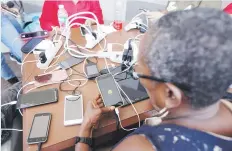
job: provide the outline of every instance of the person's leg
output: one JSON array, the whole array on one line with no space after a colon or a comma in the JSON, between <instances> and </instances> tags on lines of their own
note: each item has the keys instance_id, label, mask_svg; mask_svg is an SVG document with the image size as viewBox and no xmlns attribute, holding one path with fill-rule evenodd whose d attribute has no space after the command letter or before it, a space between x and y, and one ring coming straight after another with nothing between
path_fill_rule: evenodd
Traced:
<instances>
[{"instance_id":1,"label":"person's leg","mask_svg":"<svg viewBox=\"0 0 232 151\"><path fill-rule=\"evenodd\" d=\"M4 55L1 53L1 77L6 80L13 79L11 78L17 77L15 75L8 65L9 64L6 64Z\"/></svg>"},{"instance_id":2,"label":"person's leg","mask_svg":"<svg viewBox=\"0 0 232 151\"><path fill-rule=\"evenodd\" d=\"M23 33L24 32L21 26L17 20L16 19L16 18L11 15L7 15L7 17L9 20L13 25L19 34Z\"/></svg>"},{"instance_id":3,"label":"person's leg","mask_svg":"<svg viewBox=\"0 0 232 151\"><path fill-rule=\"evenodd\" d=\"M1 41L9 48L11 52L15 57L21 61L22 60L22 56L21 47L23 46L23 42L20 38L20 34L11 22L6 15L2 14L1 15Z\"/></svg>"}]
</instances>

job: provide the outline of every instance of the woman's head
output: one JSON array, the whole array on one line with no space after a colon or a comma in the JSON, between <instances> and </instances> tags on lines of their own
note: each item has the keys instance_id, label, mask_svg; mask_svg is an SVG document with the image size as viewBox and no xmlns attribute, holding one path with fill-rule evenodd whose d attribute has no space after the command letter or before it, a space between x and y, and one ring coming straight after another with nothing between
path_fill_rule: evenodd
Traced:
<instances>
[{"instance_id":1,"label":"woman's head","mask_svg":"<svg viewBox=\"0 0 232 151\"><path fill-rule=\"evenodd\" d=\"M203 108L211 105L217 102L223 95L232 81L232 20L229 15L215 9L199 8L190 10L173 12L166 15L150 25L149 30L144 37L140 45L139 62L136 71L142 74L151 76L168 81L168 83L161 83L145 79L141 79L141 81L147 90L150 96L153 105L162 108L164 107L173 108L177 107L181 104L186 103L195 108ZM189 89L184 89L178 86L179 84L187 86Z\"/></svg>"}]
</instances>

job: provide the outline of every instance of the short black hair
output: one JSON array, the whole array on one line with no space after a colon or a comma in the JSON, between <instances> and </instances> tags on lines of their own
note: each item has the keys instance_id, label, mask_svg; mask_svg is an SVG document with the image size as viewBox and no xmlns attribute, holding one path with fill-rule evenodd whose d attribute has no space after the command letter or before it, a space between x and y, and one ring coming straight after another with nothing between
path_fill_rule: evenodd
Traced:
<instances>
[{"instance_id":1,"label":"short black hair","mask_svg":"<svg viewBox=\"0 0 232 151\"><path fill-rule=\"evenodd\" d=\"M232 82L232 20L230 16L219 10L208 8L196 8L189 10L172 12L164 16L157 21L152 23L150 26L146 36L144 58L153 76L160 78L169 79L176 82L186 84L190 86L191 90L190 92L184 91L184 94L187 96L190 103L194 108L202 108L213 104L221 98Z\"/></svg>"}]
</instances>

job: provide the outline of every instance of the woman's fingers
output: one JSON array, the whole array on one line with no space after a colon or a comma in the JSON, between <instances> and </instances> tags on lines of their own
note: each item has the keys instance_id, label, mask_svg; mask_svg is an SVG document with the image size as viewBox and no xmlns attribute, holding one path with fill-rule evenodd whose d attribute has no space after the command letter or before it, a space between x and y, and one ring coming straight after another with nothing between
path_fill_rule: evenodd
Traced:
<instances>
[{"instance_id":1,"label":"woman's fingers","mask_svg":"<svg viewBox=\"0 0 232 151\"><path fill-rule=\"evenodd\" d=\"M103 102L102 98L98 98L96 101L97 104L101 104Z\"/></svg>"},{"instance_id":2,"label":"woman's fingers","mask_svg":"<svg viewBox=\"0 0 232 151\"><path fill-rule=\"evenodd\" d=\"M104 103L103 102L99 104L98 103L99 108L100 108L104 107Z\"/></svg>"}]
</instances>

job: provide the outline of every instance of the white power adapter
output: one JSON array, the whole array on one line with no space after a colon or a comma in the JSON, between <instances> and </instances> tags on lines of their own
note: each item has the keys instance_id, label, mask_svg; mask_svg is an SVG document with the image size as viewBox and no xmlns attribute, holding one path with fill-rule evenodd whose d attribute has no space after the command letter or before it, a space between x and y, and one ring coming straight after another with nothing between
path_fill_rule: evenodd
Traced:
<instances>
[{"instance_id":1,"label":"white power adapter","mask_svg":"<svg viewBox=\"0 0 232 151\"><path fill-rule=\"evenodd\" d=\"M95 40L95 37L93 35L87 34L85 35L86 43L85 47L88 49L92 49L93 48L99 43L100 43L101 40L106 37L106 34L102 32L98 32L95 31L96 34L97 32L96 38Z\"/></svg>"},{"instance_id":2,"label":"white power adapter","mask_svg":"<svg viewBox=\"0 0 232 151\"><path fill-rule=\"evenodd\" d=\"M132 29L136 29L138 24L141 24L142 23L142 19L138 18L136 18L136 19L132 21L128 24L126 25L124 29L126 30L124 31L128 31Z\"/></svg>"},{"instance_id":3,"label":"white power adapter","mask_svg":"<svg viewBox=\"0 0 232 151\"><path fill-rule=\"evenodd\" d=\"M37 55L43 52L44 52L45 62L40 61L40 62L37 63L37 67L41 69L47 69L54 58L60 49L62 45L62 41L58 41L54 42L54 45L51 40L44 40L38 45L37 46L34 51L34 54L38 54ZM37 50L42 50L40 51Z\"/></svg>"}]
</instances>

